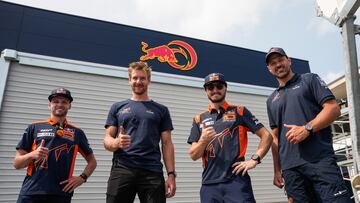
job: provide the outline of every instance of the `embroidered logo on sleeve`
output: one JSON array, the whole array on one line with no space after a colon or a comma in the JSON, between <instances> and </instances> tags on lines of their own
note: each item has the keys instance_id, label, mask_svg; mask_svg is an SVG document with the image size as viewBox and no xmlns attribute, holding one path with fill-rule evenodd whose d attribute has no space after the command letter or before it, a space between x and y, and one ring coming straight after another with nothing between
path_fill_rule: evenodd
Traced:
<instances>
[{"instance_id":1,"label":"embroidered logo on sleeve","mask_svg":"<svg viewBox=\"0 0 360 203\"><path fill-rule=\"evenodd\" d=\"M320 85L327 88L327 85L325 81L323 80L318 76L315 78L319 81Z\"/></svg>"}]
</instances>

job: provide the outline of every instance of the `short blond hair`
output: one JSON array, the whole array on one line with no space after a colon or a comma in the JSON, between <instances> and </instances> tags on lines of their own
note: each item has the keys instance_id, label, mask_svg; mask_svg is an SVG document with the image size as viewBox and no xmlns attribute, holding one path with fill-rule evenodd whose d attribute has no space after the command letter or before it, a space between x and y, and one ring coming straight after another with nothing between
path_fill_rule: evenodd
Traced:
<instances>
[{"instance_id":1,"label":"short blond hair","mask_svg":"<svg viewBox=\"0 0 360 203\"><path fill-rule=\"evenodd\" d=\"M131 75L133 70L140 70L145 71L146 74L148 79L152 78L151 77L151 72L152 70L150 66L145 62L141 61L136 61L138 62L133 62L129 64L128 73L130 79L132 75Z\"/></svg>"}]
</instances>

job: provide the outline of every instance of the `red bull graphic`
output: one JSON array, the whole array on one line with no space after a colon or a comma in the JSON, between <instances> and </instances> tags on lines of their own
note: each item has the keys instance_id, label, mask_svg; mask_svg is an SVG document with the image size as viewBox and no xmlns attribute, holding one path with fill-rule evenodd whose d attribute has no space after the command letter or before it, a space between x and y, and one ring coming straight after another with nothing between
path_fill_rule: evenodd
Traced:
<instances>
[{"instance_id":1,"label":"red bull graphic","mask_svg":"<svg viewBox=\"0 0 360 203\"><path fill-rule=\"evenodd\" d=\"M158 61L162 63L165 62L169 64L172 67L179 70L190 70L194 68L197 63L197 55L195 51L192 46L191 47L188 43L178 40L174 40L167 44L168 45L163 45L151 48L148 48L148 44L146 42L142 42L142 51L146 54L142 56L139 59L143 61L150 60L157 58ZM187 62L187 63L183 64L179 64L179 60L175 57L179 54L183 56Z\"/></svg>"}]
</instances>

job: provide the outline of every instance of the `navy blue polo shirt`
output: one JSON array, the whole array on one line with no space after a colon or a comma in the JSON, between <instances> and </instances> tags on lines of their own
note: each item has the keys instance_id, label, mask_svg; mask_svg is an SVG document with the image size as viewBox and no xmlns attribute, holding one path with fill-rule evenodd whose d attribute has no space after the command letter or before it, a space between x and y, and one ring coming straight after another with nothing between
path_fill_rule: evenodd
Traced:
<instances>
[{"instance_id":1,"label":"navy blue polo shirt","mask_svg":"<svg viewBox=\"0 0 360 203\"><path fill-rule=\"evenodd\" d=\"M246 107L231 105L224 101L221 106L219 112L210 105L208 110L196 116L195 116L188 141L189 144L196 142L200 139L203 123L204 123L206 127L212 126L217 133L216 138L209 143L204 153L202 158L204 170L202 176L202 184L209 184L226 182L236 177L232 172L232 164L239 160L244 160L248 143L247 131L255 132L263 126L251 113Z\"/></svg>"},{"instance_id":2,"label":"navy blue polo shirt","mask_svg":"<svg viewBox=\"0 0 360 203\"><path fill-rule=\"evenodd\" d=\"M304 140L298 144L291 144L286 138L287 129L282 126L285 124L302 126L315 118L322 109L322 105L324 102L335 98L332 93L328 88L326 84L318 75L311 73L301 74L303 75L296 74L282 87L277 88L269 97L267 100L267 108L270 126L272 129L276 128L278 129L279 153L281 166L282 170L292 168L303 164L307 162L315 162L327 156L333 156L334 153L332 145L332 136L330 127L327 127L310 135Z\"/></svg>"},{"instance_id":3,"label":"navy blue polo shirt","mask_svg":"<svg viewBox=\"0 0 360 203\"><path fill-rule=\"evenodd\" d=\"M120 125L124 127L126 134L131 135L131 144L129 148L123 149L119 149L113 153L113 164L121 164L131 168L138 168L156 172L162 173L161 153L159 148L160 136L163 131L173 130L172 122L168 108L151 100L149 101L134 101L129 99L124 101L115 103L111 106L105 126L106 129L109 126L116 126L119 131Z\"/></svg>"},{"instance_id":4,"label":"navy blue polo shirt","mask_svg":"<svg viewBox=\"0 0 360 203\"><path fill-rule=\"evenodd\" d=\"M72 196L73 193L66 193L62 191L63 186L59 183L72 177L77 153L80 152L85 157L93 152L83 131L76 127L71 125L65 120L62 131L59 127L59 124L50 118L48 120L36 122L28 126L16 148L17 150L21 149L30 152L39 147L43 138L45 141L44 147L49 148L49 152L46 158L30 163L27 169L27 173L20 192L20 195L49 195Z\"/></svg>"}]
</instances>

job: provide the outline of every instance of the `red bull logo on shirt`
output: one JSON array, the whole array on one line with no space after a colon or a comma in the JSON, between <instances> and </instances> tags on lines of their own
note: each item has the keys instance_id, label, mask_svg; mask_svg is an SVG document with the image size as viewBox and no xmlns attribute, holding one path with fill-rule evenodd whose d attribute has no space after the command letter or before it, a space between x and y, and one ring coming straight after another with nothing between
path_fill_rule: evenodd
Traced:
<instances>
[{"instance_id":1,"label":"red bull logo on shirt","mask_svg":"<svg viewBox=\"0 0 360 203\"><path fill-rule=\"evenodd\" d=\"M146 54L142 56L141 55L140 60L144 61L148 60L152 60L156 58L159 62L164 63L168 63L172 67L179 70L189 70L193 69L196 65L198 60L197 55L193 47L187 43L179 40L174 40L167 44L168 45L163 45L151 48L148 48L148 44L146 42L142 42L142 51ZM181 64L177 57L177 56L181 55L186 60L185 64Z\"/></svg>"}]
</instances>

